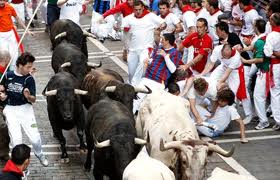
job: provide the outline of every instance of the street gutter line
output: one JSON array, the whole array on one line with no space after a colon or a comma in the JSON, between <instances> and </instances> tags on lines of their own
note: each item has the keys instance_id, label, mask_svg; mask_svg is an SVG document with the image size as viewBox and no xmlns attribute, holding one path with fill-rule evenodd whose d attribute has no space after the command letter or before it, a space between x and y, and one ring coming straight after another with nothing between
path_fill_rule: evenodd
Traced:
<instances>
[{"instance_id":1,"label":"street gutter line","mask_svg":"<svg viewBox=\"0 0 280 180\"><path fill-rule=\"evenodd\" d=\"M280 138L280 135L269 135L267 136L253 137L249 137L245 138L249 140L249 141L258 140L275 139ZM218 140L214 140L215 142L220 143L225 143L236 142L240 142L240 139L239 138L235 138L233 139L228 139Z\"/></svg>"},{"instance_id":2,"label":"street gutter line","mask_svg":"<svg viewBox=\"0 0 280 180\"><path fill-rule=\"evenodd\" d=\"M245 132L246 134L251 133L266 132L270 132L275 131L271 129L273 128L266 128L268 129L256 130L246 130ZM223 135L229 135L240 134L240 131L234 131L230 132L224 132Z\"/></svg>"}]
</instances>

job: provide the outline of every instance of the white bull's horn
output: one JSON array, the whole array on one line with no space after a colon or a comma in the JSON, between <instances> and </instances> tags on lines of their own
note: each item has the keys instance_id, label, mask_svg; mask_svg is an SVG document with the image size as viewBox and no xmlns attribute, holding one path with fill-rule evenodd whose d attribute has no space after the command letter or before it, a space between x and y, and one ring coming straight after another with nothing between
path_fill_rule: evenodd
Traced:
<instances>
[{"instance_id":1,"label":"white bull's horn","mask_svg":"<svg viewBox=\"0 0 280 180\"><path fill-rule=\"evenodd\" d=\"M116 86L108 86L105 88L105 92L114 92L116 90Z\"/></svg>"},{"instance_id":2,"label":"white bull's horn","mask_svg":"<svg viewBox=\"0 0 280 180\"><path fill-rule=\"evenodd\" d=\"M96 38L96 36L90 33L85 30L83 30L83 35L97 39Z\"/></svg>"},{"instance_id":3,"label":"white bull's horn","mask_svg":"<svg viewBox=\"0 0 280 180\"><path fill-rule=\"evenodd\" d=\"M230 151L227 151L220 147L220 146L209 143L207 143L208 145L208 150L211 151L215 152L225 157L231 157L233 155L235 148L235 146L233 145Z\"/></svg>"},{"instance_id":4,"label":"white bull's horn","mask_svg":"<svg viewBox=\"0 0 280 180\"><path fill-rule=\"evenodd\" d=\"M146 140L140 139L141 138L136 138L134 139L135 143L136 144L141 145L145 145L147 143Z\"/></svg>"},{"instance_id":5,"label":"white bull's horn","mask_svg":"<svg viewBox=\"0 0 280 180\"><path fill-rule=\"evenodd\" d=\"M62 68L71 66L71 63L70 62L66 62L62 64L61 67Z\"/></svg>"},{"instance_id":6,"label":"white bull's horn","mask_svg":"<svg viewBox=\"0 0 280 180\"><path fill-rule=\"evenodd\" d=\"M102 148L110 146L110 140L109 139L102 142L100 144L93 133L92 136L94 141L95 147L100 148Z\"/></svg>"},{"instance_id":7,"label":"white bull's horn","mask_svg":"<svg viewBox=\"0 0 280 180\"><path fill-rule=\"evenodd\" d=\"M173 141L165 143L164 144L162 137L160 140L160 151L165 151L171 149L175 149L173 148L177 149L181 149L180 146L182 145L181 141Z\"/></svg>"},{"instance_id":8,"label":"white bull's horn","mask_svg":"<svg viewBox=\"0 0 280 180\"><path fill-rule=\"evenodd\" d=\"M59 38L64 37L67 35L67 32L63 32L55 36L55 40Z\"/></svg>"},{"instance_id":9,"label":"white bull's horn","mask_svg":"<svg viewBox=\"0 0 280 180\"><path fill-rule=\"evenodd\" d=\"M99 64L91 62L87 62L87 65L90 67L96 68L97 67L101 67L102 65L102 63L101 60Z\"/></svg>"},{"instance_id":10,"label":"white bull's horn","mask_svg":"<svg viewBox=\"0 0 280 180\"><path fill-rule=\"evenodd\" d=\"M46 96L53 96L57 94L57 90L56 89L54 90L47 91L43 94Z\"/></svg>"},{"instance_id":11,"label":"white bull's horn","mask_svg":"<svg viewBox=\"0 0 280 180\"><path fill-rule=\"evenodd\" d=\"M84 91L79 89L74 89L74 93L78 95L85 95L89 92L88 91Z\"/></svg>"},{"instance_id":12,"label":"white bull's horn","mask_svg":"<svg viewBox=\"0 0 280 180\"><path fill-rule=\"evenodd\" d=\"M145 86L145 88L143 87L136 87L134 88L135 92L142 93L150 94L152 91L149 87Z\"/></svg>"}]
</instances>

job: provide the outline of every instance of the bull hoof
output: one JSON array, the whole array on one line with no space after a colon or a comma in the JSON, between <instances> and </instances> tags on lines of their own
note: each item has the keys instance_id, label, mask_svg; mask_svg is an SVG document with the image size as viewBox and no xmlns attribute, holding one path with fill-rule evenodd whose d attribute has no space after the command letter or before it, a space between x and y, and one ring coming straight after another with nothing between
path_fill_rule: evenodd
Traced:
<instances>
[{"instance_id":1,"label":"bull hoof","mask_svg":"<svg viewBox=\"0 0 280 180\"><path fill-rule=\"evenodd\" d=\"M59 161L63 164L68 164L70 162L69 159L70 158L63 158Z\"/></svg>"}]
</instances>

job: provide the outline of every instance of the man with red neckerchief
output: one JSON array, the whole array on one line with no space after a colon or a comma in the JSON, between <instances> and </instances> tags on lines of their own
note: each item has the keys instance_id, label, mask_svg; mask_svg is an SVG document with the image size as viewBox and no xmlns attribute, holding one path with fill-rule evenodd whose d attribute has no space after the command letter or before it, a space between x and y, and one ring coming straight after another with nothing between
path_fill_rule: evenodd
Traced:
<instances>
[{"instance_id":1,"label":"man with red neckerchief","mask_svg":"<svg viewBox=\"0 0 280 180\"><path fill-rule=\"evenodd\" d=\"M271 58L270 75L270 81L271 105L272 113L276 122L276 123L273 127L273 129L278 130L280 129L280 81L280 13L275 13L270 16L270 23L272 27L272 32L268 34L266 38L266 42L264 46L264 53L266 56Z\"/></svg>"},{"instance_id":2,"label":"man with red neckerchief","mask_svg":"<svg viewBox=\"0 0 280 180\"><path fill-rule=\"evenodd\" d=\"M215 32L215 26L218 22L218 17L223 14L221 10L219 8L219 1L217 0L206 0L206 9L209 13L211 15L206 18L208 22L209 32L209 34L212 38L214 46L218 45L219 43L219 38Z\"/></svg>"},{"instance_id":3,"label":"man with red neckerchief","mask_svg":"<svg viewBox=\"0 0 280 180\"><path fill-rule=\"evenodd\" d=\"M211 37L207 34L208 24L206 19L202 18L201 18L197 20L196 24L197 32L193 33L184 39L184 40L179 46L177 50L182 51L184 47L188 47L193 46L194 48L194 58L190 61L184 65L180 65L180 69L184 69L186 70L190 68L195 75L200 73L204 70L209 52L212 48L212 41Z\"/></svg>"},{"instance_id":4,"label":"man with red neckerchief","mask_svg":"<svg viewBox=\"0 0 280 180\"><path fill-rule=\"evenodd\" d=\"M205 0L201 1L203 0L189 0L189 2L191 6L194 10L194 13L195 11L197 18L196 16L196 20L200 18L205 18L205 19L209 16L209 12L206 10L205 5Z\"/></svg>"},{"instance_id":5,"label":"man with red neckerchief","mask_svg":"<svg viewBox=\"0 0 280 180\"><path fill-rule=\"evenodd\" d=\"M150 13L146 8L145 4L141 1L134 1L134 13L129 15L123 19L122 26L121 26L125 32L128 32L130 37L129 42L128 65L128 70L129 80L132 85L138 85L138 84L143 76L144 72L144 60L151 58L149 57L154 45L154 28L158 28L162 31L166 26L165 20L153 13Z\"/></svg>"}]
</instances>

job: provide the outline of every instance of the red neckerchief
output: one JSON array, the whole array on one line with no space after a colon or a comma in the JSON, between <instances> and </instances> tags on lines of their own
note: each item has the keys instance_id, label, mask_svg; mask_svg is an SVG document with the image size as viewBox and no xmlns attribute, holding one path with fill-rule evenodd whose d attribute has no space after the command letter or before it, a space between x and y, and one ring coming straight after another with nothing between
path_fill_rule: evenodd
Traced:
<instances>
[{"instance_id":1,"label":"red neckerchief","mask_svg":"<svg viewBox=\"0 0 280 180\"><path fill-rule=\"evenodd\" d=\"M134 15L137 19L143 18L144 16L150 13L147 9L144 9L142 14L139 16L141 17L137 17Z\"/></svg>"},{"instance_id":2,"label":"red neckerchief","mask_svg":"<svg viewBox=\"0 0 280 180\"><path fill-rule=\"evenodd\" d=\"M266 41L266 36L264 36L260 38L261 40Z\"/></svg>"},{"instance_id":3,"label":"red neckerchief","mask_svg":"<svg viewBox=\"0 0 280 180\"><path fill-rule=\"evenodd\" d=\"M216 8L213 13L210 13L211 16L218 12L219 11L221 10L218 8Z\"/></svg>"},{"instance_id":4,"label":"red neckerchief","mask_svg":"<svg viewBox=\"0 0 280 180\"><path fill-rule=\"evenodd\" d=\"M236 50L234 49L232 49L231 56L232 57L236 54Z\"/></svg>"},{"instance_id":5,"label":"red neckerchief","mask_svg":"<svg viewBox=\"0 0 280 180\"><path fill-rule=\"evenodd\" d=\"M5 71L6 69L7 68L1 65L0 66L0 75L2 72L2 75Z\"/></svg>"},{"instance_id":6,"label":"red neckerchief","mask_svg":"<svg viewBox=\"0 0 280 180\"><path fill-rule=\"evenodd\" d=\"M253 9L256 9L252 6L254 5L249 5L245 8L244 8L243 12L244 10L245 13Z\"/></svg>"},{"instance_id":7,"label":"red neckerchief","mask_svg":"<svg viewBox=\"0 0 280 180\"><path fill-rule=\"evenodd\" d=\"M276 32L280 32L280 26L272 26L272 31Z\"/></svg>"},{"instance_id":8,"label":"red neckerchief","mask_svg":"<svg viewBox=\"0 0 280 180\"><path fill-rule=\"evenodd\" d=\"M200 8L202 7L193 9L194 12L197 13L203 8Z\"/></svg>"},{"instance_id":9,"label":"red neckerchief","mask_svg":"<svg viewBox=\"0 0 280 180\"><path fill-rule=\"evenodd\" d=\"M8 160L5 166L2 171L5 172L13 172L22 176L23 176L23 172L14 164L16 163L14 163L10 160Z\"/></svg>"},{"instance_id":10,"label":"red neckerchief","mask_svg":"<svg viewBox=\"0 0 280 180\"><path fill-rule=\"evenodd\" d=\"M170 13L169 9L166 15L161 15L159 16L163 19L167 18L165 17L168 16L169 12Z\"/></svg>"},{"instance_id":11,"label":"red neckerchief","mask_svg":"<svg viewBox=\"0 0 280 180\"><path fill-rule=\"evenodd\" d=\"M182 12L183 14L188 11L194 11L194 9L189 5L185 5L184 7L183 5Z\"/></svg>"}]
</instances>

